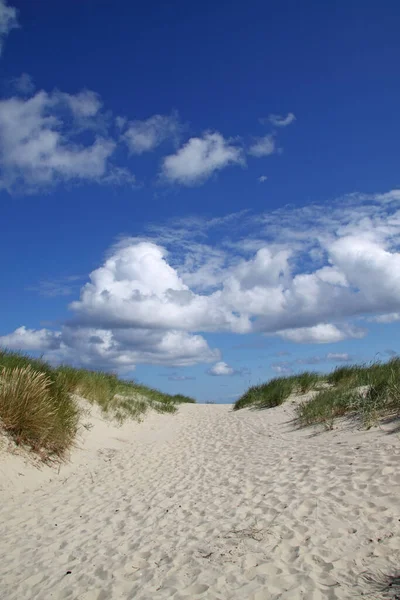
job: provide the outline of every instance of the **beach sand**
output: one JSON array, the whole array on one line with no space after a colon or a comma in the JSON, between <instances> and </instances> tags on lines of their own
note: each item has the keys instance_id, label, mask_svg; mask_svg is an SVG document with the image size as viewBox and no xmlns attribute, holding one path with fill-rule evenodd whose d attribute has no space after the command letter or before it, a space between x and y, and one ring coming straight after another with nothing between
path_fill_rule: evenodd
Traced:
<instances>
[{"instance_id":1,"label":"beach sand","mask_svg":"<svg viewBox=\"0 0 400 600\"><path fill-rule=\"evenodd\" d=\"M28 464L23 456L0 450L0 598L6 600L57 599L90 600L126 599L145 600L163 599L258 600L292 599L396 598L400 591L398 580L383 592L381 584L390 582L385 576L400 574L400 435L379 429L359 431L347 422L334 431L318 433L315 429L294 430L292 402L261 413L245 409L235 413L229 405L183 405L176 415L149 415L142 424L127 423L120 427L111 425L94 409L84 420L78 449L73 450L70 463L51 467Z\"/></svg>"}]
</instances>

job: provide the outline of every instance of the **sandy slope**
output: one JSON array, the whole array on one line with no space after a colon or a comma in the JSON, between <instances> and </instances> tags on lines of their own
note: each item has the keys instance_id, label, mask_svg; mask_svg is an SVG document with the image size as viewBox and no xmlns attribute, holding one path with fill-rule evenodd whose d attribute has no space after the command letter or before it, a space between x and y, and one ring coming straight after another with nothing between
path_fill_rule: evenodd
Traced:
<instances>
[{"instance_id":1,"label":"sandy slope","mask_svg":"<svg viewBox=\"0 0 400 600\"><path fill-rule=\"evenodd\" d=\"M64 598L86 600L131 599L254 599L329 599L358 598L363 592L369 598L395 597L394 586L387 595L377 591L370 579L400 568L400 444L398 435L379 431L356 433L344 429L313 436L311 430L293 431L289 404L263 413L244 410L234 414L229 406L183 406L176 416L152 415L141 425L129 424L120 429L108 426L95 414L92 419L93 429L84 432L83 449L73 453L71 465L63 466L59 472L23 466L20 458L14 459L0 455L0 597L9 600Z\"/></svg>"}]
</instances>

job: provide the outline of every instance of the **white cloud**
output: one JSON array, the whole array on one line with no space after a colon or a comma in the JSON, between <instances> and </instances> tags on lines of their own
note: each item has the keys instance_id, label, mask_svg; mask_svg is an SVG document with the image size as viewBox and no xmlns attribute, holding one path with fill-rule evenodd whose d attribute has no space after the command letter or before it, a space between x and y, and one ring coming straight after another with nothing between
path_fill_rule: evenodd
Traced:
<instances>
[{"instance_id":1,"label":"white cloud","mask_svg":"<svg viewBox=\"0 0 400 600\"><path fill-rule=\"evenodd\" d=\"M11 333L0 337L0 346L13 350L32 351L39 350L43 351L54 350L60 347L60 333L44 329L38 330L29 329L24 326L21 326Z\"/></svg>"},{"instance_id":2,"label":"white cloud","mask_svg":"<svg viewBox=\"0 0 400 600\"><path fill-rule=\"evenodd\" d=\"M367 333L363 330L355 328L343 327L341 328L332 324L326 323L322 323L311 327L302 327L294 329L289 329L282 331L277 331L278 335L284 339L298 343L331 343L338 342L350 337L359 338L363 337Z\"/></svg>"},{"instance_id":3,"label":"white cloud","mask_svg":"<svg viewBox=\"0 0 400 600\"><path fill-rule=\"evenodd\" d=\"M261 120L263 123L268 122L277 127L285 127L293 123L296 119L295 115L291 112L289 112L286 117L281 115L274 114L270 114L267 119L263 119Z\"/></svg>"},{"instance_id":4,"label":"white cloud","mask_svg":"<svg viewBox=\"0 0 400 600\"><path fill-rule=\"evenodd\" d=\"M230 376L235 374L235 370L225 362L221 361L220 361L215 364L208 370L208 374L215 376Z\"/></svg>"},{"instance_id":5,"label":"white cloud","mask_svg":"<svg viewBox=\"0 0 400 600\"><path fill-rule=\"evenodd\" d=\"M168 376L168 380L173 381L185 381L194 380L197 378L193 376L187 376L174 374Z\"/></svg>"},{"instance_id":6,"label":"white cloud","mask_svg":"<svg viewBox=\"0 0 400 600\"><path fill-rule=\"evenodd\" d=\"M218 132L209 132L200 137L193 137L174 154L164 158L162 168L162 177L172 183L180 183L188 186L201 184L210 177L217 171L232 165L244 165L245 161L243 152L241 148L225 138Z\"/></svg>"},{"instance_id":7,"label":"white cloud","mask_svg":"<svg viewBox=\"0 0 400 600\"><path fill-rule=\"evenodd\" d=\"M268 177L264 175L263 175L259 177L258 180L261 183L265 183L263 182L267 181Z\"/></svg>"},{"instance_id":8,"label":"white cloud","mask_svg":"<svg viewBox=\"0 0 400 600\"><path fill-rule=\"evenodd\" d=\"M46 329L32 330L22 327L7 335L0 337L0 346L6 347L12 350L33 351L42 351L45 359L54 364L65 363L90 368L101 368L109 370L133 370L138 363L149 363L168 366L188 366L198 363L211 362L219 359L219 351L211 350L203 337L179 331L170 331L166 332L141 329L115 329L76 328L65 326L58 332Z\"/></svg>"},{"instance_id":9,"label":"white cloud","mask_svg":"<svg viewBox=\"0 0 400 600\"><path fill-rule=\"evenodd\" d=\"M348 362L352 361L352 357L347 353L328 353L326 358L330 361L337 362Z\"/></svg>"},{"instance_id":10,"label":"white cloud","mask_svg":"<svg viewBox=\"0 0 400 600\"><path fill-rule=\"evenodd\" d=\"M17 10L13 7L8 5L5 0L0 0L0 55L1 55L5 39L8 34L11 30L19 27L17 16Z\"/></svg>"},{"instance_id":11,"label":"white cloud","mask_svg":"<svg viewBox=\"0 0 400 600\"><path fill-rule=\"evenodd\" d=\"M370 318L397 318L396 309L400 304L400 199L396 191L383 195L351 195L330 205L328 214L325 206L314 205L302 208L287 208L263 214L242 213L207 221L198 217L152 228L146 239L127 238L112 247L103 263L90 274L88 283L81 288L80 298L71 303L72 317L55 338L62 346L51 351L51 359L84 356L86 363L132 364L136 362L155 362L159 364L190 364L221 361L218 352L209 348L201 334L209 332L231 332L276 335L294 343L333 343L349 338L361 338L367 333L360 325ZM41 334L29 331L29 346L38 335L38 346L49 343L48 333L44 339ZM28 339L27 332L19 332L15 340ZM345 359L337 354L336 360Z\"/></svg>"},{"instance_id":12,"label":"white cloud","mask_svg":"<svg viewBox=\"0 0 400 600\"><path fill-rule=\"evenodd\" d=\"M277 151L276 146L275 138L272 134L268 134L260 138L256 138L254 142L250 147L248 151L249 154L255 157L261 157L271 155Z\"/></svg>"},{"instance_id":13,"label":"white cloud","mask_svg":"<svg viewBox=\"0 0 400 600\"><path fill-rule=\"evenodd\" d=\"M282 362L283 363L275 363L271 365L271 367L276 374L281 376L285 376L293 374L294 370L290 365L291 364Z\"/></svg>"},{"instance_id":14,"label":"white cloud","mask_svg":"<svg viewBox=\"0 0 400 600\"><path fill-rule=\"evenodd\" d=\"M390 323L398 321L400 321L400 312L394 312L392 313L378 315L369 319L371 321L372 321L383 324L384 323Z\"/></svg>"},{"instance_id":15,"label":"white cloud","mask_svg":"<svg viewBox=\"0 0 400 600\"><path fill-rule=\"evenodd\" d=\"M155 115L143 121L138 120L125 123L120 120L120 127L127 127L122 137L128 146L130 151L135 154L140 154L153 150L166 140L171 139L177 142L182 129L177 112L170 115Z\"/></svg>"},{"instance_id":16,"label":"white cloud","mask_svg":"<svg viewBox=\"0 0 400 600\"><path fill-rule=\"evenodd\" d=\"M0 101L0 187L11 192L15 190L29 192L54 185L61 181L100 181L113 173L109 160L115 149L116 145L112 139L96 135L91 143L84 143L73 139L75 135L74 123L68 125L68 119L63 117L63 111L69 110L72 117L77 119L77 126L82 127L86 119L96 116L100 109L100 102L96 94L86 91L74 96L57 92L51 94L41 91L27 99L14 97Z\"/></svg>"},{"instance_id":17,"label":"white cloud","mask_svg":"<svg viewBox=\"0 0 400 600\"><path fill-rule=\"evenodd\" d=\"M74 116L80 118L87 118L96 116L102 107L102 103L98 94L89 90L84 90L74 95L66 93L58 93L58 97L66 102Z\"/></svg>"}]
</instances>

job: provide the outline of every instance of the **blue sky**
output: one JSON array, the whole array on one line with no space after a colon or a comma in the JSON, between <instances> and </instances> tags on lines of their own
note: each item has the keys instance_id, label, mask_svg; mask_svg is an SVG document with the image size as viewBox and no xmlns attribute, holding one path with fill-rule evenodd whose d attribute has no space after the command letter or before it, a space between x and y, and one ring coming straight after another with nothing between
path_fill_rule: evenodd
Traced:
<instances>
[{"instance_id":1,"label":"blue sky","mask_svg":"<svg viewBox=\"0 0 400 600\"><path fill-rule=\"evenodd\" d=\"M307 368L324 371L352 360L386 359L399 351L400 295L400 194L399 155L400 45L398 35L400 8L395 1L334 3L306 2L133 3L126 0L39 1L0 1L0 171L2 286L0 301L0 345L46 356L47 360L113 370L173 393L188 393L200 400L233 401L248 385Z\"/></svg>"}]
</instances>

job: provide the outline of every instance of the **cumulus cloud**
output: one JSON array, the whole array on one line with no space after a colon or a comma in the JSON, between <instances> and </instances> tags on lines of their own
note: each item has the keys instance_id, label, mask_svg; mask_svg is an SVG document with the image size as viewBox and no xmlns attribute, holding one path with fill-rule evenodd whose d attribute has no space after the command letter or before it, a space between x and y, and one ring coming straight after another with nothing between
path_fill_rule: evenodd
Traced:
<instances>
[{"instance_id":1,"label":"cumulus cloud","mask_svg":"<svg viewBox=\"0 0 400 600\"><path fill-rule=\"evenodd\" d=\"M249 154L255 157L261 157L270 155L276 152L276 144L274 136L271 133L266 135L255 139L253 143L248 150Z\"/></svg>"},{"instance_id":2,"label":"cumulus cloud","mask_svg":"<svg viewBox=\"0 0 400 600\"><path fill-rule=\"evenodd\" d=\"M5 39L11 30L19 27L17 16L17 11L15 7L9 6L5 0L0 0L0 56L3 49Z\"/></svg>"},{"instance_id":3,"label":"cumulus cloud","mask_svg":"<svg viewBox=\"0 0 400 600\"><path fill-rule=\"evenodd\" d=\"M6 342L21 343L21 339L37 340L39 350L51 340L62 345L49 351L53 360L83 356L87 364L102 362L113 365L146 362L181 365L221 361L218 351L210 349L202 334L209 332L274 335L295 343L333 343L366 335L363 325L368 318L394 314L400 302L400 196L397 190L383 195L351 195L330 205L329 212L324 205L299 208L287 208L260 215L246 213L208 220L193 218L151 228L145 237L123 239L110 249L103 263L91 273L78 298L69 305L73 316L53 338L47 331L14 333ZM344 355L331 353L329 360L346 360Z\"/></svg>"},{"instance_id":4,"label":"cumulus cloud","mask_svg":"<svg viewBox=\"0 0 400 600\"><path fill-rule=\"evenodd\" d=\"M161 365L188 366L198 363L213 362L219 358L219 351L210 349L205 339L201 336L179 331L155 331L143 329L101 329L64 326L59 332L46 329L32 330L22 327L7 335L0 336L0 345L13 350L32 351L41 351L45 359L54 364L66 362L72 365L121 371L134 369L137 363L148 363Z\"/></svg>"},{"instance_id":5,"label":"cumulus cloud","mask_svg":"<svg viewBox=\"0 0 400 600\"><path fill-rule=\"evenodd\" d=\"M258 180L261 183L265 183L263 182L267 181L268 177L264 175L263 175L259 177Z\"/></svg>"},{"instance_id":6,"label":"cumulus cloud","mask_svg":"<svg viewBox=\"0 0 400 600\"><path fill-rule=\"evenodd\" d=\"M170 115L154 115L146 120L137 120L122 124L121 125L126 127L122 137L128 146L130 151L135 154L140 154L153 150L166 140L170 139L176 142L183 128L179 120L178 114L174 112Z\"/></svg>"},{"instance_id":7,"label":"cumulus cloud","mask_svg":"<svg viewBox=\"0 0 400 600\"><path fill-rule=\"evenodd\" d=\"M277 127L285 127L293 123L296 119L295 115L291 112L290 112L285 116L284 116L276 114L270 114L267 119L261 119L261 122L265 123L268 122Z\"/></svg>"},{"instance_id":8,"label":"cumulus cloud","mask_svg":"<svg viewBox=\"0 0 400 600\"><path fill-rule=\"evenodd\" d=\"M99 181L111 171L109 160L115 149L115 142L108 138L96 135L92 143L84 143L74 139L74 125L68 125L68 119L62 118L65 110L82 125L82 120L95 116L101 107L97 96L91 92L83 92L74 96L57 92L51 94L41 91L28 99L17 97L0 100L0 187L12 191L20 189L27 191L34 191L42 187L49 187L61 181Z\"/></svg>"},{"instance_id":9,"label":"cumulus cloud","mask_svg":"<svg viewBox=\"0 0 400 600\"><path fill-rule=\"evenodd\" d=\"M209 375L216 376L230 376L235 374L235 370L225 362L221 361L219 361L214 365L207 371Z\"/></svg>"},{"instance_id":10,"label":"cumulus cloud","mask_svg":"<svg viewBox=\"0 0 400 600\"><path fill-rule=\"evenodd\" d=\"M162 177L166 180L172 183L179 183L189 186L201 184L209 178L216 172L231 165L244 165L245 161L242 149L231 141L226 139L219 132L207 132L201 137L193 137L174 154L164 158L162 166Z\"/></svg>"},{"instance_id":11,"label":"cumulus cloud","mask_svg":"<svg viewBox=\"0 0 400 600\"><path fill-rule=\"evenodd\" d=\"M35 330L26 328L25 326L21 326L11 333L0 337L0 345L7 348L14 350L32 351L39 350L44 351L55 350L60 347L60 333L51 331L46 329Z\"/></svg>"},{"instance_id":12,"label":"cumulus cloud","mask_svg":"<svg viewBox=\"0 0 400 600\"><path fill-rule=\"evenodd\" d=\"M253 245L249 236L244 247L240 227L237 235L242 243L230 244L224 239L225 248L215 252L196 241L197 236L203 239L208 228L221 227L221 222L210 224L192 221L186 239L182 227L158 233L171 248L172 255L159 242L128 239L113 248L104 264L90 275L90 281L82 290L80 299L71 305L77 323L98 327L111 324L120 327L140 327L194 331L224 331L228 332L276 334L285 339L301 343L326 343L365 336L365 330L347 320L377 312L400 301L400 256L393 248L389 248L382 237L387 229L382 215L371 220L370 229L363 223L360 236L360 209L354 210L352 224L344 203L341 207L341 222L334 225L334 215L327 219L317 206L312 216L293 209L289 218L281 210L277 219L271 214L248 221L247 226L254 227L256 222L263 231L253 231ZM206 262L198 262L199 253L209 258ZM227 219L224 225L233 231L233 223ZM240 223L246 226L246 217L238 217ZM285 230L286 217L292 229ZM374 282L379 282L379 290L374 290ZM387 217L394 222L393 212ZM379 203L376 207L378 215L381 210ZM264 246L253 252L259 243ZM306 225L311 218L313 227ZM298 229L293 230L293 223L297 223ZM314 261L317 268L310 268Z\"/></svg>"}]
</instances>

